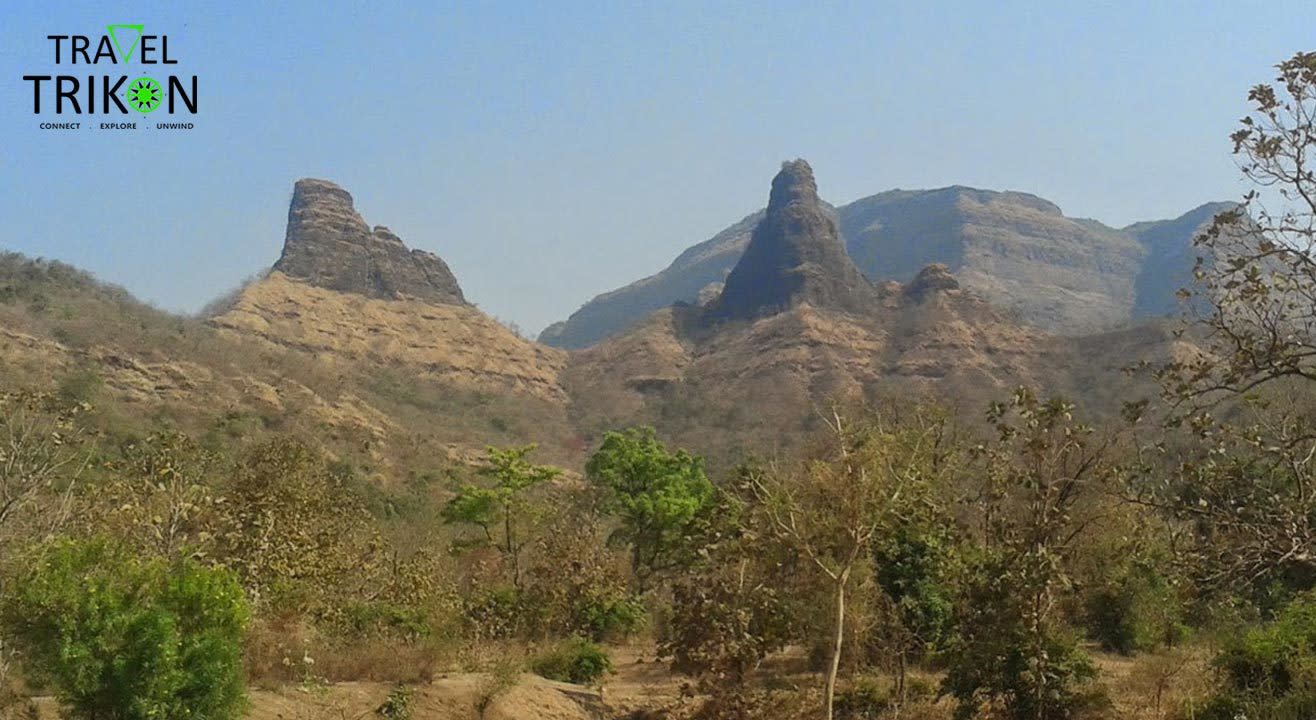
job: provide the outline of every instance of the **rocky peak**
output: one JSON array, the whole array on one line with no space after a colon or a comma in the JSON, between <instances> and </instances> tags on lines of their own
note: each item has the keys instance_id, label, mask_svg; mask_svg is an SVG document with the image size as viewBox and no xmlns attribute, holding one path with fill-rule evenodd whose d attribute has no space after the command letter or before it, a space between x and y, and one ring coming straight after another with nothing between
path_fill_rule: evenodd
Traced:
<instances>
[{"instance_id":1,"label":"rocky peak","mask_svg":"<svg viewBox=\"0 0 1316 720\"><path fill-rule=\"evenodd\" d=\"M910 283L904 287L903 292L905 296L919 303L932 294L960 289L960 283L944 263L933 263L925 266Z\"/></svg>"},{"instance_id":2,"label":"rocky peak","mask_svg":"<svg viewBox=\"0 0 1316 720\"><path fill-rule=\"evenodd\" d=\"M728 276L719 298L709 310L714 317L744 319L773 314L802 303L852 312L861 312L871 308L876 300L876 292L851 261L839 237L836 220L819 198L812 169L805 160L786 161L772 182L768 206L763 218L754 229L744 254Z\"/></svg>"},{"instance_id":3,"label":"rocky peak","mask_svg":"<svg viewBox=\"0 0 1316 720\"><path fill-rule=\"evenodd\" d=\"M466 304L459 284L444 261L432 253L408 249L399 237L383 226L369 227L355 209L351 195L339 186L325 180L303 179L296 182L290 207L283 253L273 268L296 280L327 289L389 300L413 299L440 304Z\"/></svg>"}]
</instances>

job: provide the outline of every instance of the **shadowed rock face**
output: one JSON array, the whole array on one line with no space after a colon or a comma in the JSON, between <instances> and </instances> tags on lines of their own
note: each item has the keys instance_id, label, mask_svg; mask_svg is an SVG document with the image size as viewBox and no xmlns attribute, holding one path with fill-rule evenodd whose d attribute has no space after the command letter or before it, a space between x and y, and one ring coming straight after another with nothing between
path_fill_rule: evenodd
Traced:
<instances>
[{"instance_id":1,"label":"shadowed rock face","mask_svg":"<svg viewBox=\"0 0 1316 720\"><path fill-rule=\"evenodd\" d=\"M812 170L806 161L798 159L784 164L773 181L766 214L755 228L743 256L727 277L721 296L710 308L710 316L719 319L748 319L772 314L805 303L816 307L863 313L875 306L876 292L851 261L839 237L836 223L819 198Z\"/></svg>"},{"instance_id":2,"label":"shadowed rock face","mask_svg":"<svg viewBox=\"0 0 1316 720\"><path fill-rule=\"evenodd\" d=\"M290 208L283 253L273 268L294 279L327 289L389 300L412 299L441 304L466 304L455 276L441 258L425 251L408 249L398 237L383 226L369 227L354 208L351 194L331 182L314 179L303 179L296 183Z\"/></svg>"}]
</instances>

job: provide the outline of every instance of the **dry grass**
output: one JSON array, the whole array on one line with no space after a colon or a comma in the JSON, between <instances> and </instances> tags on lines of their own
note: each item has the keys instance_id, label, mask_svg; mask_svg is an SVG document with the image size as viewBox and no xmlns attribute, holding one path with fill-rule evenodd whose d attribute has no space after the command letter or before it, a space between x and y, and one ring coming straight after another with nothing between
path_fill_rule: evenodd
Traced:
<instances>
[{"instance_id":1,"label":"dry grass","mask_svg":"<svg viewBox=\"0 0 1316 720\"><path fill-rule=\"evenodd\" d=\"M1213 676L1209 665L1212 653L1208 647L1187 646L1156 653L1143 654L1133 658L1104 655L1096 657L1102 679L1115 706L1114 716L1131 720L1175 720L1193 717L1214 691Z\"/></svg>"}]
</instances>

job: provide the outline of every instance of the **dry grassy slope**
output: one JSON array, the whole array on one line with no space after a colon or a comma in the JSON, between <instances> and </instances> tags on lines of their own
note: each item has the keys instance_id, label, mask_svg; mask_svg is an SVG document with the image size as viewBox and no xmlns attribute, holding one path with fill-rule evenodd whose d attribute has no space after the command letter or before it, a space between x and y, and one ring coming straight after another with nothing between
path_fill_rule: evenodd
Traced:
<instances>
[{"instance_id":1,"label":"dry grassy slope","mask_svg":"<svg viewBox=\"0 0 1316 720\"><path fill-rule=\"evenodd\" d=\"M404 300L379 300L356 294L335 292L292 280L277 271L244 289L230 310L210 321L215 328L313 354L328 362L366 363L405 368L419 376L484 392L521 393L551 401L561 401L566 398L558 377L566 360L566 353L522 339L472 306Z\"/></svg>"},{"instance_id":2,"label":"dry grassy slope","mask_svg":"<svg viewBox=\"0 0 1316 720\"><path fill-rule=\"evenodd\" d=\"M189 407L223 415L248 411L264 414L304 414L310 425L323 431L329 440L370 438L381 439L397 428L390 418L347 391L329 400L291 378L257 377L240 373L230 373L188 360L147 360L113 346L95 346L81 350L35 336L0 328L0 362L20 375L58 377L64 373L93 372L114 400L147 412L159 406Z\"/></svg>"},{"instance_id":3,"label":"dry grassy slope","mask_svg":"<svg viewBox=\"0 0 1316 720\"><path fill-rule=\"evenodd\" d=\"M975 415L1018 383L1085 399L1085 404L1109 413L1136 387L1118 372L1129 363L1192 350L1159 325L1088 338L1060 338L1020 324L967 291L938 290L918 300L896 286L885 286L881 307L859 316L805 305L755 321L707 325L698 307L660 310L632 332L571 354L525 341L470 306L376 299L318 288L275 274L243 290L229 310L208 324L151 309L66 267L58 271L10 258L0 264L0 356L6 384L53 384L85 372L103 381L99 403L115 413L113 427L147 429L163 419L198 435L220 429L240 441L268 430L301 432L321 440L330 451L384 481L474 458L485 444L540 442L542 459L576 469L602 431L639 423L652 423L671 439L710 456L716 464L798 441L830 401L936 395Z\"/></svg>"},{"instance_id":4,"label":"dry grassy slope","mask_svg":"<svg viewBox=\"0 0 1316 720\"><path fill-rule=\"evenodd\" d=\"M323 290L274 276L247 289L218 327L155 310L69 266L0 254L0 388L82 386L112 434L126 436L161 427L176 427L198 436L219 433L215 440L234 446L272 431L300 433L314 438L334 454L380 480L403 479L412 471L430 471L475 458L486 444L541 442L545 459L573 467L581 462L577 438L566 422L565 399L556 375L566 360L562 352L523 341L470 306L375 300Z\"/></svg>"}]
</instances>

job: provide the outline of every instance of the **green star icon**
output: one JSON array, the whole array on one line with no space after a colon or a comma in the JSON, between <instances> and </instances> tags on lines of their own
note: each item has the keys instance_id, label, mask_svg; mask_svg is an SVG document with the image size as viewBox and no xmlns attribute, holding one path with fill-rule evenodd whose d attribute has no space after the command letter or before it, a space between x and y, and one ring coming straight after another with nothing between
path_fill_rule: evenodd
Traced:
<instances>
[{"instance_id":1,"label":"green star icon","mask_svg":"<svg viewBox=\"0 0 1316 720\"><path fill-rule=\"evenodd\" d=\"M126 93L126 98L130 107L144 114L151 112L161 105L163 98L163 88L157 80L149 77L141 77L131 83Z\"/></svg>"}]
</instances>

